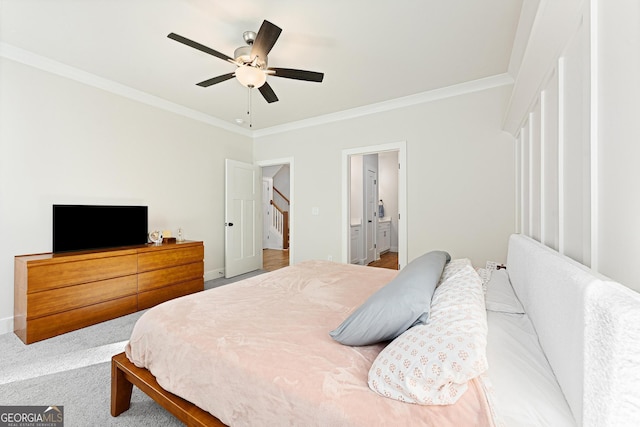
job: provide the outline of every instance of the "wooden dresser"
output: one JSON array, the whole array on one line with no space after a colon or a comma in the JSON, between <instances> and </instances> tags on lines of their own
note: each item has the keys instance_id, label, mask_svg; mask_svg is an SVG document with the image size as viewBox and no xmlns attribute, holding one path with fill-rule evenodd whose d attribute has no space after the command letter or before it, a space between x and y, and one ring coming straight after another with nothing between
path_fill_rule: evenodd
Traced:
<instances>
[{"instance_id":1,"label":"wooden dresser","mask_svg":"<svg viewBox=\"0 0 640 427\"><path fill-rule=\"evenodd\" d=\"M15 256L14 300L14 331L22 341L28 344L151 307L167 300L204 290L204 247L202 242L187 241L179 243L159 245L146 245L94 251L73 252L61 254L52 253Z\"/></svg>"}]
</instances>

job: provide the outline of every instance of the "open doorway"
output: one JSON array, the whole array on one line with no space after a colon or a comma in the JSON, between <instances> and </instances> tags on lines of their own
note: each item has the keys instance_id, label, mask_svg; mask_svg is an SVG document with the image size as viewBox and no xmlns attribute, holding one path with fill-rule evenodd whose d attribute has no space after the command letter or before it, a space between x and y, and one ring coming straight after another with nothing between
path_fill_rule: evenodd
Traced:
<instances>
[{"instance_id":1,"label":"open doorway","mask_svg":"<svg viewBox=\"0 0 640 427\"><path fill-rule=\"evenodd\" d=\"M397 269L407 264L406 241L407 243L406 209L406 143L401 142L347 150L343 150L343 262Z\"/></svg>"},{"instance_id":2,"label":"open doorway","mask_svg":"<svg viewBox=\"0 0 640 427\"><path fill-rule=\"evenodd\" d=\"M292 247L292 214L293 208L292 159L280 159L278 160L258 162L262 173L262 201L261 205L263 222L262 246L263 250L263 270L272 271L290 265Z\"/></svg>"}]
</instances>

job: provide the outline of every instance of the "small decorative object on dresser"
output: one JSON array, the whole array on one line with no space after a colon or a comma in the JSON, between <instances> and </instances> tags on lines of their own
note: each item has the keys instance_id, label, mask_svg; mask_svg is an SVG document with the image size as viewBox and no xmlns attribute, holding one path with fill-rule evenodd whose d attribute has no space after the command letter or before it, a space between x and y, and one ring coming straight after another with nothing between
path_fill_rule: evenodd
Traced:
<instances>
[{"instance_id":1,"label":"small decorative object on dresser","mask_svg":"<svg viewBox=\"0 0 640 427\"><path fill-rule=\"evenodd\" d=\"M176 238L174 237L172 237L172 233L171 230L163 230L162 233L162 244L169 244L176 243Z\"/></svg>"},{"instance_id":2,"label":"small decorative object on dresser","mask_svg":"<svg viewBox=\"0 0 640 427\"><path fill-rule=\"evenodd\" d=\"M155 244L159 246L162 242L163 237L162 232L158 231L159 230L155 230L149 233L149 240Z\"/></svg>"}]
</instances>

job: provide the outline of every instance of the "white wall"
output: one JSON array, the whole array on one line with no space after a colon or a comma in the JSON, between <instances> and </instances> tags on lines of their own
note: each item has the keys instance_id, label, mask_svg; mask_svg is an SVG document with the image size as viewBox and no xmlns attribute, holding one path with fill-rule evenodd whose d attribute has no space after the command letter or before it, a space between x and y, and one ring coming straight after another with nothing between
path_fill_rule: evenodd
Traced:
<instances>
[{"instance_id":1,"label":"white wall","mask_svg":"<svg viewBox=\"0 0 640 427\"><path fill-rule=\"evenodd\" d=\"M264 160L291 157L295 158L296 166L292 180L295 184L295 240L292 244L296 249L294 263L307 259L341 258L342 230L340 198L341 190L341 154L344 149L407 141L408 197L408 260L412 259L429 250L440 249L449 251L453 257L469 257L475 265L484 265L486 260L505 261L507 236L514 231L514 138L502 131L502 120L512 87L507 85L450 97L408 107L271 135L258 136L253 143L255 160ZM312 207L319 207L319 215L312 215Z\"/></svg>"},{"instance_id":2,"label":"white wall","mask_svg":"<svg viewBox=\"0 0 640 427\"><path fill-rule=\"evenodd\" d=\"M519 191L519 230L537 239L599 272L640 292L640 232L640 193L635 189L640 179L640 170L637 165L640 154L640 79L640 58L637 53L640 49L640 3L634 0L607 1L603 0L555 2L551 0L542 0L514 89L505 124L510 131L518 135L517 160Z\"/></svg>"},{"instance_id":3,"label":"white wall","mask_svg":"<svg viewBox=\"0 0 640 427\"><path fill-rule=\"evenodd\" d=\"M599 4L598 61L598 159L598 240L597 244L598 268L600 272L640 292L640 192L638 186L640 178L640 66L640 3L636 0L619 0L613 3L600 0Z\"/></svg>"},{"instance_id":4,"label":"white wall","mask_svg":"<svg viewBox=\"0 0 640 427\"><path fill-rule=\"evenodd\" d=\"M273 177L273 186L279 190L286 198L290 200L290 168L288 164L284 164L277 172ZM281 200L281 195L274 195L274 200L277 200L279 204ZM282 200L284 202L283 207L287 207L286 201Z\"/></svg>"},{"instance_id":5,"label":"white wall","mask_svg":"<svg viewBox=\"0 0 640 427\"><path fill-rule=\"evenodd\" d=\"M176 233L181 226L187 239L205 241L205 278L215 278L224 265L224 234L224 159L229 158L252 163L252 139L225 130L6 59L0 59L0 233L0 333L12 330L13 302L13 256L52 251L52 203L115 204L140 204L149 206L149 229L169 229Z\"/></svg>"}]
</instances>

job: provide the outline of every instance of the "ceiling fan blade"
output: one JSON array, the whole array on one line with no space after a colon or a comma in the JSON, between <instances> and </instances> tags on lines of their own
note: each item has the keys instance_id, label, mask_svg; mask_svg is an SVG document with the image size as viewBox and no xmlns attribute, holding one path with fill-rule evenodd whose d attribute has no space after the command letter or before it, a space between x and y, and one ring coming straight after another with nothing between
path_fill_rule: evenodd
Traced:
<instances>
[{"instance_id":1,"label":"ceiling fan blade","mask_svg":"<svg viewBox=\"0 0 640 427\"><path fill-rule=\"evenodd\" d=\"M279 101L275 93L269 84L265 82L259 89L260 92L267 102L271 103Z\"/></svg>"},{"instance_id":2,"label":"ceiling fan blade","mask_svg":"<svg viewBox=\"0 0 640 427\"><path fill-rule=\"evenodd\" d=\"M235 76L235 73L229 73L227 74L221 75L201 82L196 84L199 86L204 87L208 87L213 85L219 83L223 82L232 78Z\"/></svg>"},{"instance_id":3,"label":"ceiling fan blade","mask_svg":"<svg viewBox=\"0 0 640 427\"><path fill-rule=\"evenodd\" d=\"M300 80L306 81L317 82L323 82L324 73L303 70L283 68L268 68L268 70L274 72L268 74L278 77Z\"/></svg>"},{"instance_id":4,"label":"ceiling fan blade","mask_svg":"<svg viewBox=\"0 0 640 427\"><path fill-rule=\"evenodd\" d=\"M167 37L191 47L219 58L228 61L234 62L234 59L226 55L208 47L199 43L179 35L174 33L170 33Z\"/></svg>"},{"instance_id":5,"label":"ceiling fan blade","mask_svg":"<svg viewBox=\"0 0 640 427\"><path fill-rule=\"evenodd\" d=\"M279 36L282 31L282 29L268 21L264 20L257 34L254 42L252 46L251 55L254 59L257 56L263 60L265 60L270 51L273 47Z\"/></svg>"}]
</instances>

